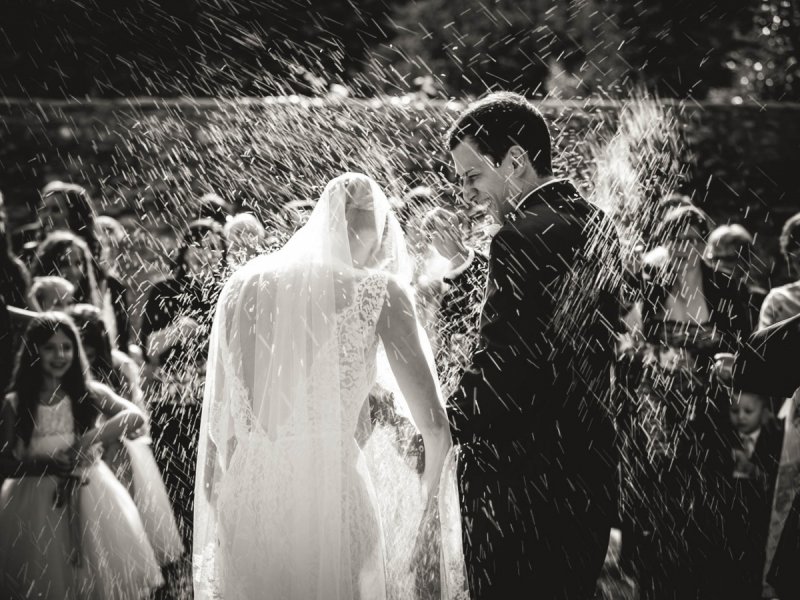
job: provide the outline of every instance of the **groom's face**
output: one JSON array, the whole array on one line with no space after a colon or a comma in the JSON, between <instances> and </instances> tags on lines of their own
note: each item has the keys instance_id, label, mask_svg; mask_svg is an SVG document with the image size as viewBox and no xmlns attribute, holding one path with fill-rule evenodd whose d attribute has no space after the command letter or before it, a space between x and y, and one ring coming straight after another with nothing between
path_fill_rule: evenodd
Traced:
<instances>
[{"instance_id":1,"label":"groom's face","mask_svg":"<svg viewBox=\"0 0 800 600\"><path fill-rule=\"evenodd\" d=\"M474 142L470 138L466 138L453 149L452 154L455 165L456 173L461 185L463 201L466 203L468 210L478 207L484 207L496 222L502 223L502 217L509 194L509 178L511 174L508 157L497 167L491 157L481 154Z\"/></svg>"}]
</instances>

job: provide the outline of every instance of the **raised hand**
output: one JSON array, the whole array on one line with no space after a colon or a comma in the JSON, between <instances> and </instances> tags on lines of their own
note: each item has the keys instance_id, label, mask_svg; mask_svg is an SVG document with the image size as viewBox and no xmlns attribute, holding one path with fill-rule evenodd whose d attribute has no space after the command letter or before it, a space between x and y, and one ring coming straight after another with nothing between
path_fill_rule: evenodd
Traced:
<instances>
[{"instance_id":1,"label":"raised hand","mask_svg":"<svg viewBox=\"0 0 800 600\"><path fill-rule=\"evenodd\" d=\"M730 385L732 378L733 367L735 359L734 355L730 353L719 353L714 356L713 374L724 384Z\"/></svg>"}]
</instances>

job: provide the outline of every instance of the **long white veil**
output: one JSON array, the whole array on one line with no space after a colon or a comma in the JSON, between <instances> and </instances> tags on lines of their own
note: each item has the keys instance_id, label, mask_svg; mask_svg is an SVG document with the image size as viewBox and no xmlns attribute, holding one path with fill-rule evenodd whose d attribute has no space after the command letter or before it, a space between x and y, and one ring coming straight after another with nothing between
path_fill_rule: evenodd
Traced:
<instances>
[{"instance_id":1,"label":"long white veil","mask_svg":"<svg viewBox=\"0 0 800 600\"><path fill-rule=\"evenodd\" d=\"M398 583L384 580L383 532L417 531L422 514L421 501L399 508L395 499L420 497L387 486L385 476L373 487L365 459L353 441L360 410L376 377L392 392L400 414L409 414L386 360L368 361L374 340L352 331L343 341L340 323L348 311L359 311L367 324L379 316L384 300L385 284L369 285L390 276L404 284L410 281L412 268L401 229L380 186L367 176L348 173L329 182L308 221L281 250L252 260L233 274L220 295L211 334L197 464L194 533L194 576L196 597L250 598L254 597L335 598L383 597L381 587L399 598ZM442 563L442 589L463 590L460 530L452 469L448 467L440 493L440 514L450 516L447 534L431 551L446 556ZM351 253L348 223L373 216L375 238L368 260L360 265ZM408 463L396 458L396 449L377 438L369 453L373 469L397 468ZM341 360L342 344L346 344L345 355L359 360ZM367 485L353 485L356 473ZM405 533L395 539L414 537Z\"/></svg>"}]
</instances>

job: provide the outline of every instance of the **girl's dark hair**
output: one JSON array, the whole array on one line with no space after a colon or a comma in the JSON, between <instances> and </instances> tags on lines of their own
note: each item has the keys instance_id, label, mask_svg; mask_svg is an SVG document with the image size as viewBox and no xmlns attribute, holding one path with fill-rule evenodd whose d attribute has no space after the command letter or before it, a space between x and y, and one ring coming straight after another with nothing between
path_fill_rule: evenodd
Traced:
<instances>
[{"instance_id":1,"label":"girl's dark hair","mask_svg":"<svg viewBox=\"0 0 800 600\"><path fill-rule=\"evenodd\" d=\"M83 303L74 305L67 310L67 314L71 317L79 333L84 348L89 347L93 349L95 354L94 360L89 365L93 377L119 392L122 383L113 364L112 343L100 310L95 306Z\"/></svg>"},{"instance_id":2,"label":"girl's dark hair","mask_svg":"<svg viewBox=\"0 0 800 600\"><path fill-rule=\"evenodd\" d=\"M713 224L710 218L705 212L698 208L693 206L683 206L669 210L661 221L656 226L654 234L654 245L662 245L692 227L696 228L705 241L707 240Z\"/></svg>"},{"instance_id":3,"label":"girl's dark hair","mask_svg":"<svg viewBox=\"0 0 800 600\"><path fill-rule=\"evenodd\" d=\"M227 245L223 226L211 218L194 220L188 224L187 229L182 238L181 244L174 261L173 276L179 279L183 278L186 274L188 269L186 264L185 257L188 250L193 244L202 244L206 235L211 234L215 235L219 238L223 248L223 256L222 260L223 264L227 255Z\"/></svg>"},{"instance_id":4,"label":"girl's dark hair","mask_svg":"<svg viewBox=\"0 0 800 600\"><path fill-rule=\"evenodd\" d=\"M61 380L61 387L69 397L77 432L81 434L93 427L99 414L98 410L90 396L89 383L91 379L87 362L78 332L69 317L60 313L53 312L39 314L31 320L23 336L21 346L16 358L14 373L9 391L16 393L18 401L18 418L16 424L16 434L27 447L32 436L39 403L39 395L44 377L41 366L40 347L59 331L64 333L73 345L73 361Z\"/></svg>"},{"instance_id":5,"label":"girl's dark hair","mask_svg":"<svg viewBox=\"0 0 800 600\"><path fill-rule=\"evenodd\" d=\"M54 231L47 236L37 249L36 256L32 266L31 273L32 277L43 276L60 276L59 259L69 250L75 250L82 253L85 267L82 279L76 291L76 301L90 303L99 305L101 301L101 296L95 275L91 253L85 242L79 237L69 231Z\"/></svg>"},{"instance_id":6,"label":"girl's dark hair","mask_svg":"<svg viewBox=\"0 0 800 600\"><path fill-rule=\"evenodd\" d=\"M96 261L100 258L102 248L95 231L94 222L96 214L90 197L87 190L80 185L58 181L54 181L48 184L42 191L42 200L52 195L59 195L64 198L67 210L67 221L69 229L86 243L90 250L92 258Z\"/></svg>"}]
</instances>

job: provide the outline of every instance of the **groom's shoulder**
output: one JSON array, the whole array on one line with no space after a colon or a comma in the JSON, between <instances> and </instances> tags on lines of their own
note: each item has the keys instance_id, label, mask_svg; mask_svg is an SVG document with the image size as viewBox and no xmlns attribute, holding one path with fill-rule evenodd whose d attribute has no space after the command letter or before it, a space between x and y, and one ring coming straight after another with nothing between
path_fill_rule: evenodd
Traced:
<instances>
[{"instance_id":1,"label":"groom's shoulder","mask_svg":"<svg viewBox=\"0 0 800 600\"><path fill-rule=\"evenodd\" d=\"M541 202L520 211L500 229L498 233L508 238L518 237L525 240L540 241L557 237L570 236L580 230L581 226L585 221L585 211L583 207L575 206L576 202L586 202L579 196L579 199L563 198L554 198L550 201Z\"/></svg>"}]
</instances>

